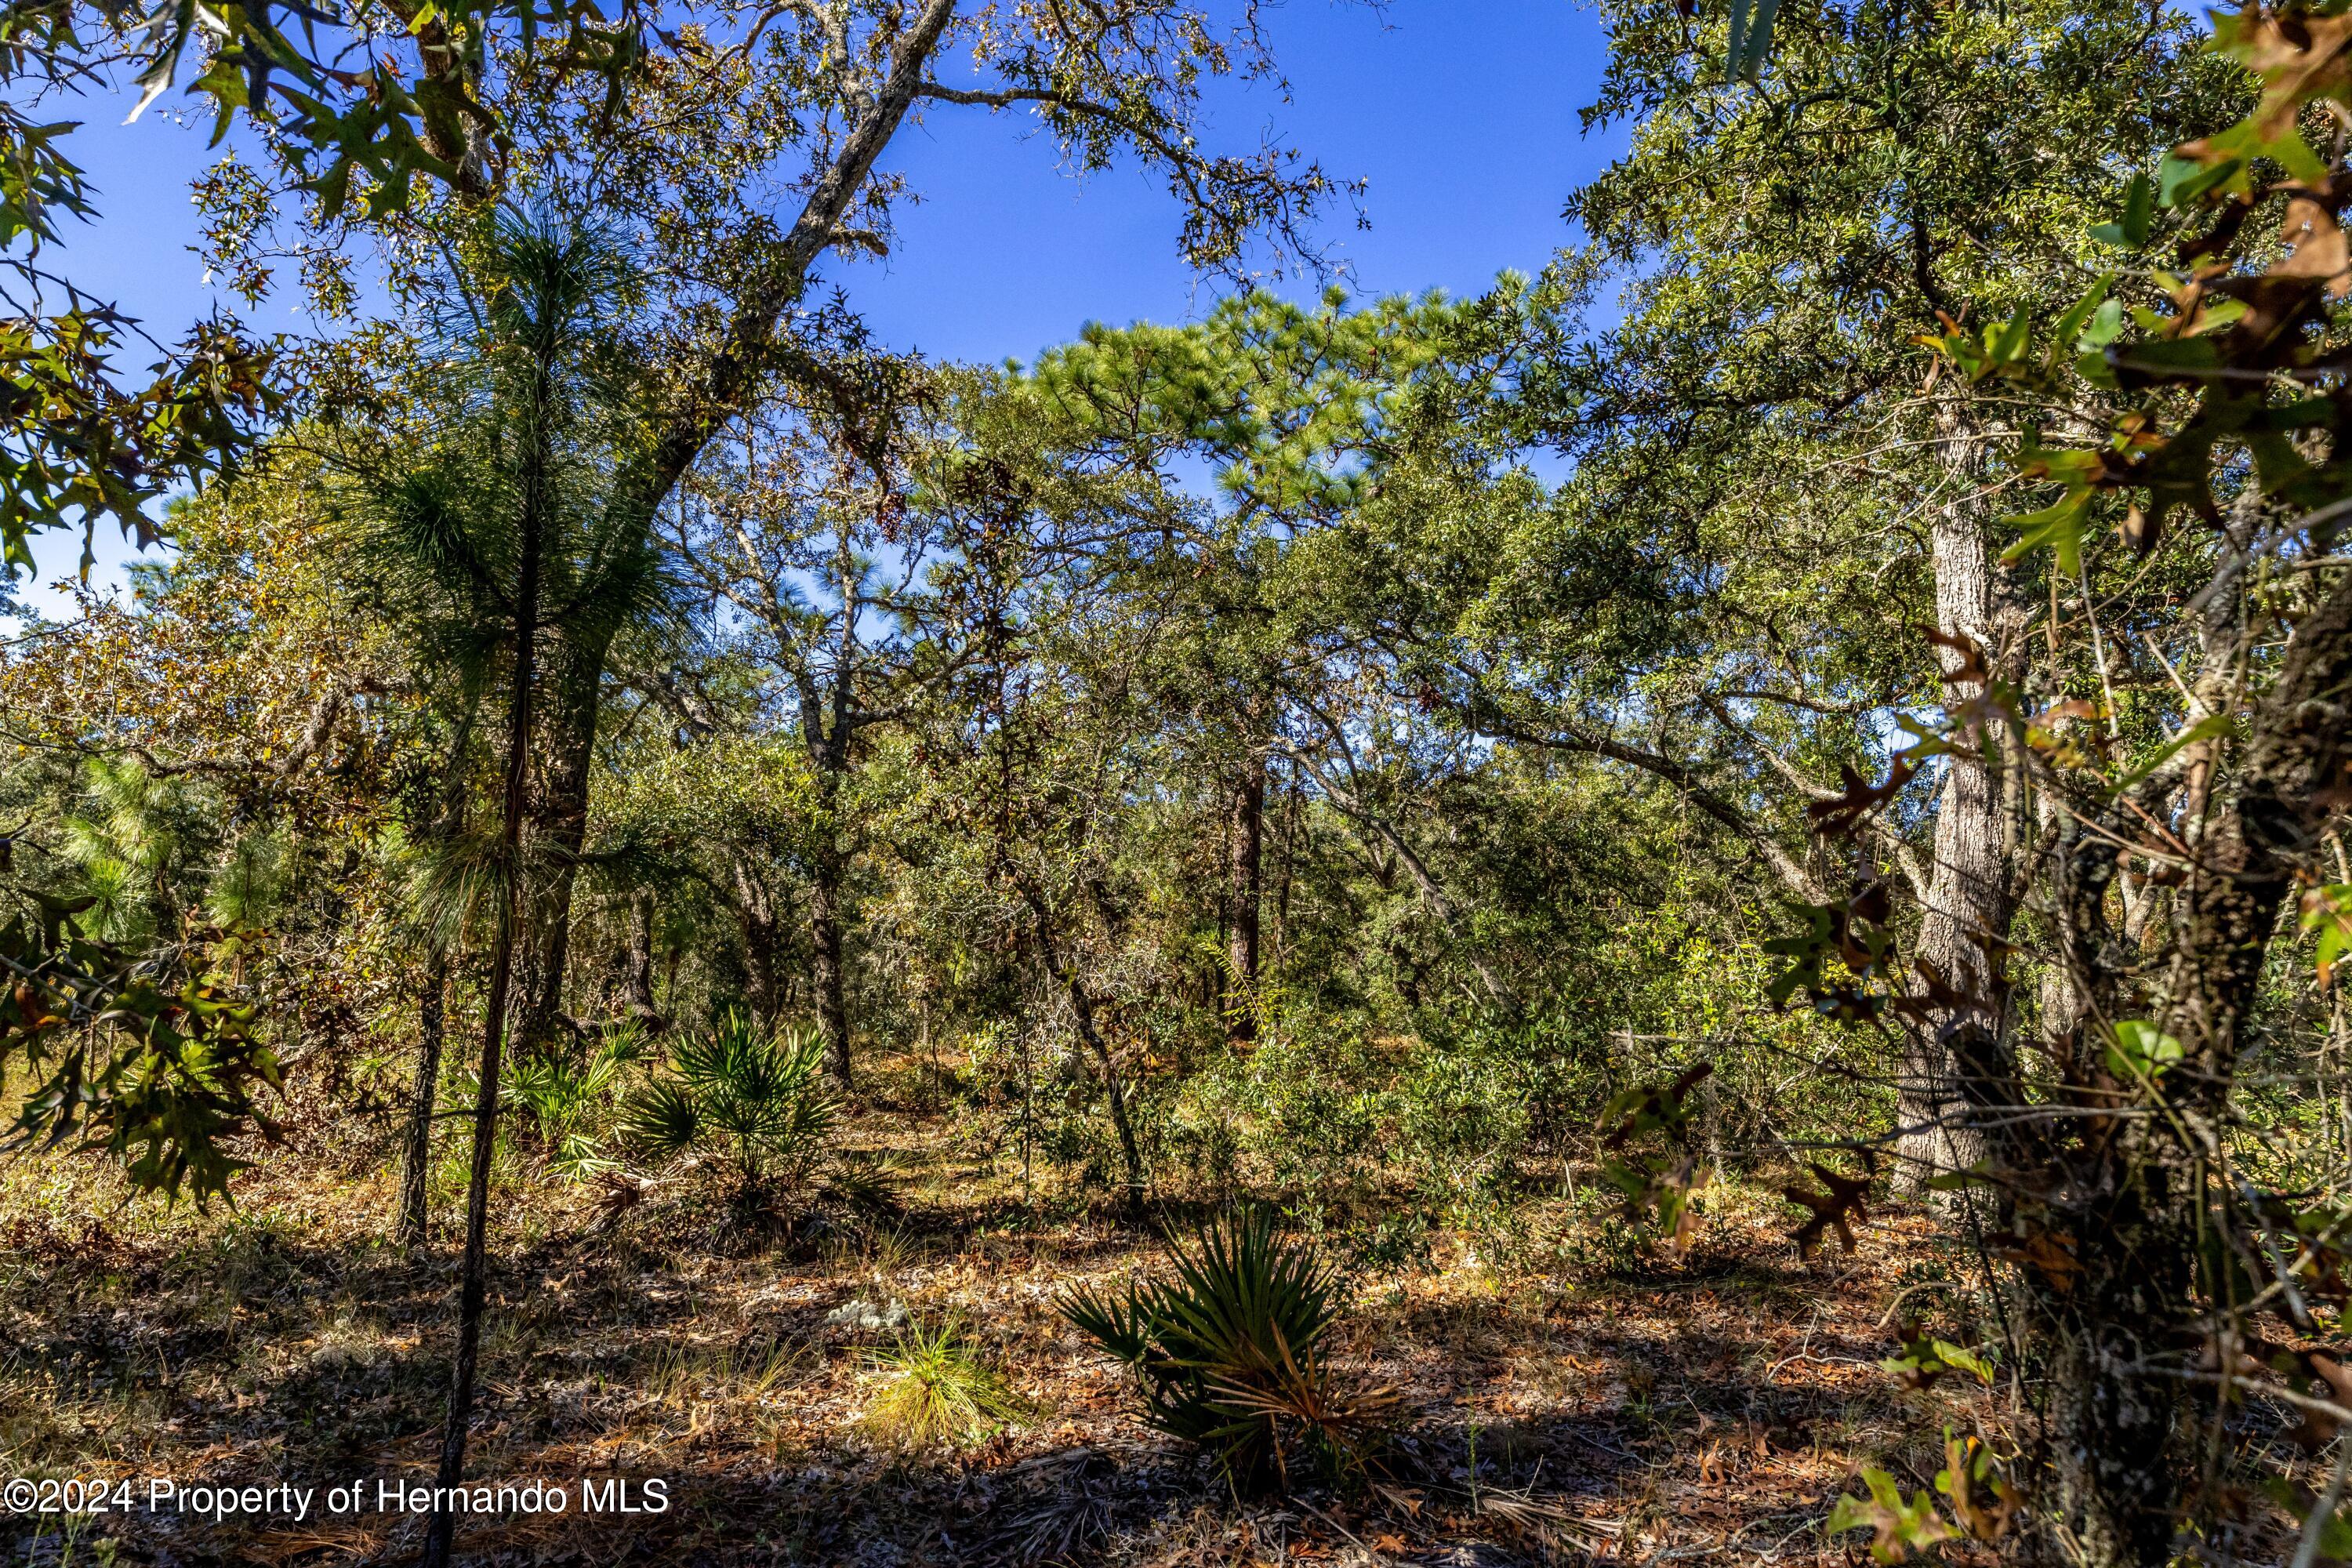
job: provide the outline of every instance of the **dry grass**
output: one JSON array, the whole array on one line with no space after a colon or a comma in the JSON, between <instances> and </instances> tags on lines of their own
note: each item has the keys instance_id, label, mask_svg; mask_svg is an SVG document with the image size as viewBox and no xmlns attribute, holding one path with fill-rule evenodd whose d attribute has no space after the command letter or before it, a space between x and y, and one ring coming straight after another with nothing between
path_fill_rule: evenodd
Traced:
<instances>
[{"instance_id":1,"label":"dry grass","mask_svg":"<svg viewBox=\"0 0 2352 1568\"><path fill-rule=\"evenodd\" d=\"M1531 1205L1516 1247L1443 1234L1427 1263L1360 1280L1339 1346L1341 1369L1402 1394L1386 1482L1360 1493L1238 1507L1193 1458L1146 1440L1119 1375L1058 1319L1055 1295L1072 1281L1111 1281L1157 1256L1149 1235L1061 1200L1043 1216L1021 1205L1018 1173L958 1151L948 1115L899 1110L855 1120L852 1139L895 1153L909 1175L891 1216L822 1208L769 1228L742 1225L720 1184L678 1183L599 1227L593 1187L562 1185L515 1161L496 1207L500 1226L472 1475L488 1479L662 1478L676 1501L665 1514L473 1519L461 1539L473 1562L944 1563L1067 1560L1108 1563L1816 1561L1827 1510L1865 1461L1927 1486L1943 1423L1980 1417L1981 1392L1902 1393L1876 1366L1893 1341L1879 1321L1899 1279L1937 1265L1927 1226L1904 1217L1874 1226L1856 1256L1799 1263L1769 1204L1727 1215L1689 1263L1610 1269L1567 1205ZM261 1484L427 1475L437 1441L455 1283L446 1213L435 1248L410 1258L385 1246L387 1136L274 1153L240 1184L237 1213L200 1215L123 1202L92 1165L0 1165L0 1471ZM131 1517L94 1522L120 1563L398 1563L415 1550L416 1519L313 1515L307 1522ZM876 1418L877 1364L914 1325L952 1322L988 1352L989 1408L953 1434ZM0 1523L9 1563L32 1549L21 1521Z\"/></svg>"},{"instance_id":2,"label":"dry grass","mask_svg":"<svg viewBox=\"0 0 2352 1568\"><path fill-rule=\"evenodd\" d=\"M860 1419L865 1433L886 1446L911 1454L969 1447L996 1435L1030 1413L1027 1405L959 1321L950 1318L931 1327L911 1325L888 1346L870 1352L877 1382Z\"/></svg>"}]
</instances>

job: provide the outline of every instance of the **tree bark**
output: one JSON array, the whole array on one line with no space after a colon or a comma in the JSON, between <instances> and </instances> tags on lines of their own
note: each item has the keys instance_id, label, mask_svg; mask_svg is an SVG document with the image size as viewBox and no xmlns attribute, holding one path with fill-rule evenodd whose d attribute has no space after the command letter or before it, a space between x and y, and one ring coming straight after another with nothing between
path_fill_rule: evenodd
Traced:
<instances>
[{"instance_id":1,"label":"tree bark","mask_svg":"<svg viewBox=\"0 0 2352 1568\"><path fill-rule=\"evenodd\" d=\"M1248 758L1234 780L1229 801L1229 854L1227 907L1229 985L1225 1006L1229 1043L1245 1048L1258 1037L1262 869L1266 762L1262 751Z\"/></svg>"},{"instance_id":2,"label":"tree bark","mask_svg":"<svg viewBox=\"0 0 2352 1568\"><path fill-rule=\"evenodd\" d=\"M2010 931L2017 908L2000 775L1985 756L1965 745L1948 756L1936 816L1930 878L1916 952L1946 990L1925 975L1915 976L1915 994L1927 1004L1906 1021L1896 1115L1896 1189L1916 1196L1935 1174L1975 1164L1981 1148L1967 1129L1966 1098L1955 1079L1950 1040L1960 1028L1982 1028L1994 1040L2006 1039L2008 982L1996 955ZM2007 612L1995 581L1984 509L1972 482L1979 444L1949 409L1941 413L1948 473L1965 493L1931 514L1931 543L1938 627L1944 637L1973 644L1989 668L2004 658ZM1945 703L1955 708L1984 695L1982 679L1961 648L1939 646L1937 656ZM1998 744L1992 726L1985 726L1984 744Z\"/></svg>"},{"instance_id":3,"label":"tree bark","mask_svg":"<svg viewBox=\"0 0 2352 1568\"><path fill-rule=\"evenodd\" d=\"M1148 1196L1139 1146L1129 1117L1115 1059L1098 1027L1090 994L1074 965L1065 965L1052 932L1050 910L1045 899L1034 888L1024 887L1024 895L1031 909L1038 953L1049 973L1066 987L1079 1037L1098 1064L1116 1134L1119 1140L1127 1174L1125 1205L1129 1215L1141 1215Z\"/></svg>"},{"instance_id":4,"label":"tree bark","mask_svg":"<svg viewBox=\"0 0 2352 1568\"><path fill-rule=\"evenodd\" d=\"M842 881L845 868L838 856L829 851L818 857L813 867L809 900L809 926L812 942L811 977L829 1073L841 1090L847 1092L853 1089L853 1069L845 989Z\"/></svg>"},{"instance_id":5,"label":"tree bark","mask_svg":"<svg viewBox=\"0 0 2352 1568\"><path fill-rule=\"evenodd\" d=\"M808 270L838 237L841 225L884 149L889 144L921 89L928 63L956 15L959 0L928 0L902 35L886 78L830 163L814 183L792 229L780 241L764 274L737 304L718 351L633 479L637 503L649 520L708 443L746 404L771 357L780 320L804 290Z\"/></svg>"},{"instance_id":6,"label":"tree bark","mask_svg":"<svg viewBox=\"0 0 2352 1568\"><path fill-rule=\"evenodd\" d=\"M731 869L735 890L734 906L742 934L745 958L745 1000L756 1016L768 1025L775 1022L785 1005L776 963L779 943L778 919L768 887L746 856L732 856Z\"/></svg>"},{"instance_id":7,"label":"tree bark","mask_svg":"<svg viewBox=\"0 0 2352 1568\"><path fill-rule=\"evenodd\" d=\"M525 880L527 900L521 941L522 970L521 997L514 1034L514 1049L520 1057L551 1055L561 1025L579 858L585 846L595 740L609 641L600 638L587 645L569 644L543 725L542 753L545 760L532 799Z\"/></svg>"},{"instance_id":8,"label":"tree bark","mask_svg":"<svg viewBox=\"0 0 2352 1568\"><path fill-rule=\"evenodd\" d=\"M2214 789L2206 810L2190 812L2182 826L2193 849L2167 958L2144 969L2112 921L2110 892L2135 818L2100 800L2077 803L2086 818L2105 810L2104 832L2074 834L2062 848L2056 904L2073 992L2071 1016L2087 1022L2050 1039L2083 1120L2044 1132L2012 1113L2029 1099L2007 1059L1973 1064L1966 1082L2000 1164L2023 1174L2040 1209L2020 1237L2063 1255L2063 1267L2025 1268L2033 1327L2052 1371L2051 1436L2066 1521L2089 1568L2158 1568L2172 1560L2182 1484L2196 1465L2179 1384L2151 1369L2204 1335L2186 1310L2195 1300L2197 1247L2215 1201L2212 1155L2225 1126L2246 1019L2259 1001L2268 952L2299 878L2323 868L2323 837L2352 769L2352 579L2296 626L2275 683L2251 711L2234 789ZM2117 1100L2114 1074L2101 1065L2102 1040L2086 1020L2127 1018L2151 1003L2155 1025L2182 1047L2160 1082L2165 1116L2105 1119L2093 1114ZM2208 786L2219 765L2212 751L2186 763L2192 795ZM2238 666L2242 645L2218 650L2225 671ZM2163 976L2154 998L2137 990L2146 973ZM2007 1090L1990 1096L1975 1086L2002 1073Z\"/></svg>"},{"instance_id":9,"label":"tree bark","mask_svg":"<svg viewBox=\"0 0 2352 1568\"><path fill-rule=\"evenodd\" d=\"M430 1158L431 1131L444 1044L448 964L446 951L436 944L428 956L419 1010L420 1040L409 1123L404 1145L396 1234L397 1244L406 1248L423 1246L427 1238L427 1174Z\"/></svg>"},{"instance_id":10,"label":"tree bark","mask_svg":"<svg viewBox=\"0 0 2352 1568\"><path fill-rule=\"evenodd\" d=\"M653 889L641 887L632 891L624 985L624 1000L629 1017L654 1031L667 1026L656 999L654 974L654 938L656 900Z\"/></svg>"}]
</instances>

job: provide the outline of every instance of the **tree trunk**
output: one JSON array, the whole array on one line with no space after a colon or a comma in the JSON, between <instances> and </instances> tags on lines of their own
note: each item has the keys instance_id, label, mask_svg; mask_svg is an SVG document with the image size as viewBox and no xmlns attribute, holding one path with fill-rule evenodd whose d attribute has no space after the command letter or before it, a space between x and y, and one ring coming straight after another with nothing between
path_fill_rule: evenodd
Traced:
<instances>
[{"instance_id":1,"label":"tree trunk","mask_svg":"<svg viewBox=\"0 0 2352 1568\"><path fill-rule=\"evenodd\" d=\"M2174 1451L2181 1411L2178 1388L2141 1370L2176 1348L2177 1341L2151 1307L2182 1301L2191 1289L2189 1250L2169 1225L2163 1168L2145 1165L2125 1175L2128 1187L2062 1219L2076 1240L2081 1276L2063 1298L2045 1295L2042 1309L2057 1316L2052 1331L2053 1413L2062 1506L2087 1568L2163 1568L2172 1560L2182 1456Z\"/></svg>"},{"instance_id":2,"label":"tree trunk","mask_svg":"<svg viewBox=\"0 0 2352 1568\"><path fill-rule=\"evenodd\" d=\"M426 1180L431 1151L431 1134L444 1043L448 963L446 952L436 944L428 957L419 1011L420 1037L416 1071L404 1155L396 1234L397 1244L406 1248L423 1246L427 1238Z\"/></svg>"},{"instance_id":3,"label":"tree trunk","mask_svg":"<svg viewBox=\"0 0 2352 1568\"><path fill-rule=\"evenodd\" d=\"M1972 1166L1980 1151L1964 1125L1967 1118L1948 1042L1962 1027L1983 1028L1995 1039L2006 1039L2008 983L1996 955L2017 912L2000 779L1986 757L1967 745L1948 755L1936 817L1931 870L1916 954L1935 974L1914 977L1925 1016L1906 1020L1897 1107L1896 1188L1916 1197L1936 1173ZM1931 537L1938 626L1943 636L1973 644L1989 668L2004 657L2007 614L1996 584L1983 508L1971 483L1980 444L1962 427L1957 411L1940 414L1950 476L1968 493L1931 514ZM1945 702L1954 707L1983 695L1983 678L1958 647L1937 647ZM1989 725L1984 743L1999 743Z\"/></svg>"},{"instance_id":4,"label":"tree trunk","mask_svg":"<svg viewBox=\"0 0 2352 1568\"><path fill-rule=\"evenodd\" d=\"M813 868L809 899L809 924L812 942L812 977L819 1025L830 1075L843 1093L853 1089L853 1074L845 991L841 879L845 869L837 855L821 854Z\"/></svg>"},{"instance_id":5,"label":"tree trunk","mask_svg":"<svg viewBox=\"0 0 2352 1568\"><path fill-rule=\"evenodd\" d=\"M2298 880L2322 866L2322 839L2352 762L2352 581L2343 581L2296 628L2275 682L2247 723L2235 791L2192 820L2205 824L2183 888L2153 1022L2180 1045L2180 1058L2161 1079L2167 1114L2037 1135L2010 1110L2028 1101L2021 1083L1983 1109L1990 1138L2013 1140L2007 1162L2020 1171L2046 1170L2051 1201L2035 1240L2071 1257L2071 1266L2024 1270L2053 1384L2052 1433L2066 1519L2087 1568L2158 1568L2173 1560L2182 1485L2196 1463L2179 1384L2150 1368L2210 1331L2194 1316L2197 1247L2217 1206L2209 1142L2230 1122L2230 1099L2247 1019L2261 994L2270 948ZM2109 893L2130 819L2114 808L2102 834L2082 833L2063 858L2057 907L2081 1014L2106 1021L2140 1012L2109 912ZM2088 1026L2052 1044L2090 1108L2114 1102L2113 1077L2098 1067L2101 1042ZM2242 643L2221 649L2225 669L2242 656ZM2190 757L2191 780L2212 764ZM2105 803L2080 803L2086 818Z\"/></svg>"},{"instance_id":6,"label":"tree trunk","mask_svg":"<svg viewBox=\"0 0 2352 1568\"><path fill-rule=\"evenodd\" d=\"M1259 993L1263 831L1266 761L1260 752L1245 762L1234 783L1229 802L1229 872L1227 900L1229 983L1226 1010L1228 1042L1244 1048L1257 1038L1262 1003Z\"/></svg>"},{"instance_id":7,"label":"tree trunk","mask_svg":"<svg viewBox=\"0 0 2352 1568\"><path fill-rule=\"evenodd\" d=\"M656 1001L654 973L654 936L656 900L652 888L637 888L632 893L624 985L624 1000L629 1017L656 1031L667 1024Z\"/></svg>"},{"instance_id":8,"label":"tree trunk","mask_svg":"<svg viewBox=\"0 0 2352 1568\"><path fill-rule=\"evenodd\" d=\"M453 1367L452 1389L437 1471L437 1487L455 1489L461 1483L477 1375L487 1277L487 1218L489 1181L495 1152L505 1026L514 966L532 679L531 626L536 620L538 542L535 529L526 535L518 618L524 630L517 640L513 718L509 729L498 917L485 1008L485 1029L467 1194L466 1236L461 1266L458 1342ZM423 1568L446 1568L454 1538L455 1514L436 1508L428 1525Z\"/></svg>"},{"instance_id":9,"label":"tree trunk","mask_svg":"<svg viewBox=\"0 0 2352 1568\"><path fill-rule=\"evenodd\" d=\"M731 867L735 889L735 909L742 933L745 955L746 1003L763 1023L772 1024L781 1015L785 1000L781 987L777 963L779 938L777 915L768 888L746 858L735 856Z\"/></svg>"},{"instance_id":10,"label":"tree trunk","mask_svg":"<svg viewBox=\"0 0 2352 1568\"><path fill-rule=\"evenodd\" d=\"M561 1024L578 862L584 845L603 674L609 644L601 639L590 644L569 646L544 724L544 763L531 805L526 907L521 941L523 978L513 1046L519 1057L537 1057L552 1053Z\"/></svg>"},{"instance_id":11,"label":"tree trunk","mask_svg":"<svg viewBox=\"0 0 2352 1568\"><path fill-rule=\"evenodd\" d=\"M1105 1085L1108 1108L1120 1144L1127 1174L1125 1205L1130 1215L1140 1215L1146 1205L1147 1191L1139 1142L1133 1130L1115 1061L1096 1021L1092 999L1075 966L1063 964L1052 931L1047 902L1035 889L1024 888L1023 892L1032 910L1038 953L1051 974L1065 986L1080 1039L1097 1061Z\"/></svg>"},{"instance_id":12,"label":"tree trunk","mask_svg":"<svg viewBox=\"0 0 2352 1568\"><path fill-rule=\"evenodd\" d=\"M1297 773L1294 768L1285 795L1274 911L1273 961L1278 970L1284 963L1290 945L1290 910L1296 870L1300 856L1302 792Z\"/></svg>"}]
</instances>

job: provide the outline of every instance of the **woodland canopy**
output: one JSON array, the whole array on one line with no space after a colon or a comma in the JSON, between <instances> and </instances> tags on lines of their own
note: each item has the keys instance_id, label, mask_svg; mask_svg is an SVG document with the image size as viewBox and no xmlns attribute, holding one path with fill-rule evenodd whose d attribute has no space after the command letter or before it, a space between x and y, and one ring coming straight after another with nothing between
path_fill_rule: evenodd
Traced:
<instances>
[{"instance_id":1,"label":"woodland canopy","mask_svg":"<svg viewBox=\"0 0 2352 1568\"><path fill-rule=\"evenodd\" d=\"M2344 0L2261 0L2205 17L2140 0L1601 0L1608 60L1584 124L1626 150L1567 199L1551 259L1474 294L1359 298L1327 266L1358 191L1304 148L1234 137L1208 105L1278 78L1260 0L366 0L211 6L17 0L0 7L1 549L21 584L41 541L121 529L145 546L125 592L12 614L0 649L1 1543L29 1563L2041 1562L2102 1567L2352 1562L2352 1042L2340 974L2352 952L2352 16ZM1202 300L1189 320L1080 327L1031 361L960 364L885 341L844 261L891 254L917 184L890 150L997 115L1073 174L1144 171ZM196 186L208 265L254 310L299 299L317 331L133 321L77 284L74 221L100 205L58 105L194 107L232 150ZM162 1472L186 1488L383 1483L420 1506L197 1518L132 1494ZM534 1484L661 1508L454 1509Z\"/></svg>"}]
</instances>

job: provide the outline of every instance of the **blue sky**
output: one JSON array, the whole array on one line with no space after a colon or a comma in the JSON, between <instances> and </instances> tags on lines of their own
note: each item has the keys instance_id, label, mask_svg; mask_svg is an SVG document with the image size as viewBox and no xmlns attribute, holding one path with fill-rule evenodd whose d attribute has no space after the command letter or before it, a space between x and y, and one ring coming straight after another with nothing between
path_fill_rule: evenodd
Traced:
<instances>
[{"instance_id":1,"label":"blue sky","mask_svg":"<svg viewBox=\"0 0 2352 1568\"><path fill-rule=\"evenodd\" d=\"M1536 269L1569 237L1559 215L1566 195L1622 149L1622 132L1580 136L1577 111L1592 99L1604 55L1597 16L1571 0L1396 0L1378 10L1351 0L1291 0L1268 7L1268 32L1293 91L1286 104L1267 88L1219 96L1206 144L1254 145L1262 129L1315 156L1334 177L1368 179L1365 231L1337 209L1324 237L1349 285L1360 293L1481 289L1501 268ZM889 259L825 264L885 343L949 360L1028 359L1091 321L1178 321L1202 313L1225 286L1192 277L1175 256L1176 205L1158 181L1131 169L1071 181L1024 118L937 105L923 126L903 132L887 157L923 200L900 215L898 242ZM209 123L175 123L164 100L135 127L116 124L129 101L116 97L48 111L88 121L68 145L100 192L100 221L68 231L63 268L91 292L118 302L169 341L215 302L190 247L196 236L187 182L210 163ZM37 550L45 580L73 569L79 543L55 538ZM128 548L102 529L100 570L116 582ZM1295 278L1274 286L1311 295L1315 280ZM260 325L300 327L274 311Z\"/></svg>"}]
</instances>

